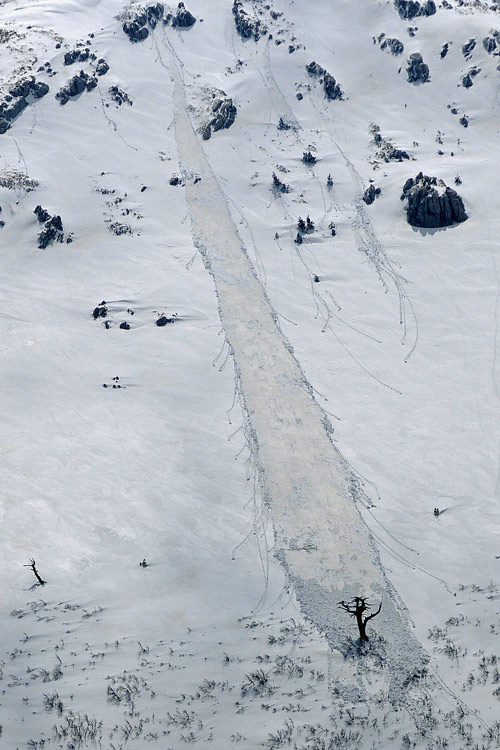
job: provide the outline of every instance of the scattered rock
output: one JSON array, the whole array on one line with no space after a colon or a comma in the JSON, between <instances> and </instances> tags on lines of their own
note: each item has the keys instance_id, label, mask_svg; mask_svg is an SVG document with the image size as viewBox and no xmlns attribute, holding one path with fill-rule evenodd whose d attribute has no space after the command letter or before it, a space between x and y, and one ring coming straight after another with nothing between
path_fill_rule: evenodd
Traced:
<instances>
[{"instance_id":1,"label":"scattered rock","mask_svg":"<svg viewBox=\"0 0 500 750\"><path fill-rule=\"evenodd\" d=\"M441 58L444 59L446 56L449 50L450 43L446 42L443 46L440 53Z\"/></svg>"},{"instance_id":2,"label":"scattered rock","mask_svg":"<svg viewBox=\"0 0 500 750\"><path fill-rule=\"evenodd\" d=\"M436 5L434 0L428 0L425 2L419 2L416 0L394 0L394 5L399 14L402 19L409 20L419 16L430 16L436 13Z\"/></svg>"},{"instance_id":3,"label":"scattered rock","mask_svg":"<svg viewBox=\"0 0 500 750\"><path fill-rule=\"evenodd\" d=\"M423 62L422 54L418 53L414 53L410 55L407 66L407 80L411 83L424 83L429 81L430 77L428 65Z\"/></svg>"},{"instance_id":4,"label":"scattered rock","mask_svg":"<svg viewBox=\"0 0 500 750\"><path fill-rule=\"evenodd\" d=\"M462 79L462 86L466 88L468 88L472 87L473 83L470 73L467 73Z\"/></svg>"},{"instance_id":5,"label":"scattered rock","mask_svg":"<svg viewBox=\"0 0 500 750\"><path fill-rule=\"evenodd\" d=\"M344 93L334 77L314 61L305 66L309 75L319 78L320 81L323 85L325 96L328 100L342 100L344 97Z\"/></svg>"},{"instance_id":6,"label":"scattered rock","mask_svg":"<svg viewBox=\"0 0 500 750\"><path fill-rule=\"evenodd\" d=\"M461 125L465 128L467 128L469 123L468 119L464 114L460 119L459 121Z\"/></svg>"},{"instance_id":7,"label":"scattered rock","mask_svg":"<svg viewBox=\"0 0 500 750\"><path fill-rule=\"evenodd\" d=\"M463 201L457 192L435 177L430 177L420 172L415 179L409 178L404 185L401 200L407 200L407 220L410 225L418 227L437 228L449 226L465 221L468 217L465 211Z\"/></svg>"},{"instance_id":8,"label":"scattered rock","mask_svg":"<svg viewBox=\"0 0 500 750\"><path fill-rule=\"evenodd\" d=\"M123 321L118 328L126 330L130 330L131 327L129 323L125 321Z\"/></svg>"},{"instance_id":9,"label":"scattered rock","mask_svg":"<svg viewBox=\"0 0 500 750\"><path fill-rule=\"evenodd\" d=\"M123 235L132 235L133 233L132 229L130 225L123 224L116 222L109 226L109 231L118 236Z\"/></svg>"},{"instance_id":10,"label":"scattered rock","mask_svg":"<svg viewBox=\"0 0 500 750\"><path fill-rule=\"evenodd\" d=\"M174 175L170 178L169 183L171 186L175 186L182 185L182 179L178 176Z\"/></svg>"},{"instance_id":11,"label":"scattered rock","mask_svg":"<svg viewBox=\"0 0 500 750\"><path fill-rule=\"evenodd\" d=\"M462 53L466 59L470 58L471 55L476 45L476 41L473 37L469 41L462 46Z\"/></svg>"},{"instance_id":12,"label":"scattered rock","mask_svg":"<svg viewBox=\"0 0 500 750\"><path fill-rule=\"evenodd\" d=\"M371 205L375 200L381 193L381 188L374 185L370 184L368 188L366 189L362 198L366 205Z\"/></svg>"},{"instance_id":13,"label":"scattered rock","mask_svg":"<svg viewBox=\"0 0 500 750\"><path fill-rule=\"evenodd\" d=\"M112 100L120 107L124 102L131 106L133 104L132 100L128 96L122 89L116 85L112 85L108 90L108 92Z\"/></svg>"},{"instance_id":14,"label":"scattered rock","mask_svg":"<svg viewBox=\"0 0 500 750\"><path fill-rule=\"evenodd\" d=\"M244 9L240 0L234 0L232 8L232 12L234 17L236 29L239 35L244 39L249 39L253 38L256 42L263 36L267 34L267 28L263 25L259 19L254 16L247 13Z\"/></svg>"}]
</instances>

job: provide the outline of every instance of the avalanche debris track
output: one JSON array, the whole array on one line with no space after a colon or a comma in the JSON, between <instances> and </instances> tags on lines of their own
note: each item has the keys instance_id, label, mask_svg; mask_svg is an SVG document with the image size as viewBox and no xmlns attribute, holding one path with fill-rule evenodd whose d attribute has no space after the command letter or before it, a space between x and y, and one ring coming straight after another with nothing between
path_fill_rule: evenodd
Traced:
<instances>
[{"instance_id":1,"label":"avalanche debris track","mask_svg":"<svg viewBox=\"0 0 500 750\"><path fill-rule=\"evenodd\" d=\"M383 659L390 700L404 701L406 688L425 668L426 656L410 632L403 607L385 577L372 539L355 506L355 484L348 465L331 442L329 423L277 323L277 317L260 283L230 215L226 198L205 156L187 113L182 72L172 56L170 68L175 84L175 131L180 163L185 176L187 201L191 216L193 238L215 283L220 314L234 359L237 379L248 422L247 428L264 498L271 509L275 533L275 553L290 577L304 612L327 637L331 648L346 655L353 644L352 622L338 611L338 601L359 595L367 596L372 603L383 602L382 611L377 620L376 656ZM364 699L362 684L355 685L354 680L340 688L346 698ZM202 179L195 181L188 177L196 173Z\"/></svg>"}]
</instances>

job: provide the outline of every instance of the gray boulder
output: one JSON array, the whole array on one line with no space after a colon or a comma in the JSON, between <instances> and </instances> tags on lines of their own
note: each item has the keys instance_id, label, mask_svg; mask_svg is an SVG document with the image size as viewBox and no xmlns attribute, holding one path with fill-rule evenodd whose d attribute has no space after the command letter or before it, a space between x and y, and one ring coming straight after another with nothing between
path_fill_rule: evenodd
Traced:
<instances>
[{"instance_id":1,"label":"gray boulder","mask_svg":"<svg viewBox=\"0 0 500 750\"><path fill-rule=\"evenodd\" d=\"M422 55L418 53L411 54L407 64L407 80L411 83L423 83L428 82L430 78L429 67L423 61Z\"/></svg>"},{"instance_id":2,"label":"gray boulder","mask_svg":"<svg viewBox=\"0 0 500 750\"><path fill-rule=\"evenodd\" d=\"M456 191L445 185L445 183L435 177L429 177L421 172L414 178L408 179L404 185L401 200L407 200L407 220L409 224L416 227L433 228L440 228L463 222L468 218L465 210L463 201Z\"/></svg>"},{"instance_id":3,"label":"gray boulder","mask_svg":"<svg viewBox=\"0 0 500 750\"><path fill-rule=\"evenodd\" d=\"M180 28L189 28L193 26L196 21L195 16L190 13L185 7L183 2L179 2L177 11L176 15L172 19L172 26Z\"/></svg>"}]
</instances>

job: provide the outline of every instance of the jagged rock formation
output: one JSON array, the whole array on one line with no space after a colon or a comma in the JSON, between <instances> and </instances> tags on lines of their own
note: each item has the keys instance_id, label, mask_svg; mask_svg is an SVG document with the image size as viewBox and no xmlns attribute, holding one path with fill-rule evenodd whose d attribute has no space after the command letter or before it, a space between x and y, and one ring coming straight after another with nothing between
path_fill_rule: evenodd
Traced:
<instances>
[{"instance_id":1,"label":"jagged rock formation","mask_svg":"<svg viewBox=\"0 0 500 750\"><path fill-rule=\"evenodd\" d=\"M59 215L55 215L51 216L48 212L39 205L37 205L34 212L39 222L44 224L44 229L38 234L38 248L44 249L54 241L60 242L64 242L63 226L61 218Z\"/></svg>"},{"instance_id":2,"label":"jagged rock formation","mask_svg":"<svg viewBox=\"0 0 500 750\"><path fill-rule=\"evenodd\" d=\"M226 96L222 91L222 96L214 98L212 105L212 116L203 128L202 135L203 140L209 140L213 132L228 128L234 123L237 112L237 108L234 104L232 99Z\"/></svg>"},{"instance_id":3,"label":"jagged rock formation","mask_svg":"<svg viewBox=\"0 0 500 750\"><path fill-rule=\"evenodd\" d=\"M45 82L36 81L35 76L18 80L10 89L8 93L0 104L0 134L4 133L11 128L11 123L22 111L28 107L29 103L27 99L31 94L36 100L48 94L49 87Z\"/></svg>"},{"instance_id":4,"label":"jagged rock formation","mask_svg":"<svg viewBox=\"0 0 500 750\"><path fill-rule=\"evenodd\" d=\"M401 18L407 20L411 20L418 16L429 16L436 13L436 5L434 0L428 0L425 2L419 2L416 0L394 0L394 5Z\"/></svg>"},{"instance_id":5,"label":"jagged rock formation","mask_svg":"<svg viewBox=\"0 0 500 750\"><path fill-rule=\"evenodd\" d=\"M129 37L130 41L134 43L142 41L148 37L149 33L149 28L154 29L159 21L163 16L164 10L164 6L160 3L156 3L136 12L123 24L122 28L125 34Z\"/></svg>"},{"instance_id":6,"label":"jagged rock formation","mask_svg":"<svg viewBox=\"0 0 500 750\"><path fill-rule=\"evenodd\" d=\"M430 77L429 66L423 62L422 54L418 53L411 54L407 64L407 80L411 83L424 83L429 81Z\"/></svg>"},{"instance_id":7,"label":"jagged rock formation","mask_svg":"<svg viewBox=\"0 0 500 750\"><path fill-rule=\"evenodd\" d=\"M409 178L404 185L401 200L407 200L407 220L410 225L418 227L433 228L445 227L465 221L468 217L465 211L463 201L457 192L435 177L429 177L421 172L414 178Z\"/></svg>"},{"instance_id":8,"label":"jagged rock formation","mask_svg":"<svg viewBox=\"0 0 500 750\"><path fill-rule=\"evenodd\" d=\"M240 0L234 0L232 8L232 12L234 17L236 29L239 35L244 39L248 39L252 38L257 41L263 36L267 34L267 29L258 18L252 15L249 15L244 9Z\"/></svg>"},{"instance_id":9,"label":"jagged rock formation","mask_svg":"<svg viewBox=\"0 0 500 750\"><path fill-rule=\"evenodd\" d=\"M344 97L344 93L340 85L332 75L314 61L305 66L309 75L319 78L320 84L322 82L325 93L325 97L330 100L342 100Z\"/></svg>"},{"instance_id":10,"label":"jagged rock formation","mask_svg":"<svg viewBox=\"0 0 500 750\"><path fill-rule=\"evenodd\" d=\"M374 184L370 184L363 194L362 199L366 205L370 205L374 202L376 198L380 196L381 192L381 188L377 186L376 188Z\"/></svg>"},{"instance_id":11,"label":"jagged rock formation","mask_svg":"<svg viewBox=\"0 0 500 750\"><path fill-rule=\"evenodd\" d=\"M54 97L59 100L61 105L65 105L71 98L75 97L84 91L90 91L97 86L97 80L95 76L91 76L82 70L78 74L72 77L59 91Z\"/></svg>"},{"instance_id":12,"label":"jagged rock formation","mask_svg":"<svg viewBox=\"0 0 500 750\"><path fill-rule=\"evenodd\" d=\"M167 14L164 20L164 24L167 24L171 22L172 26L178 28L189 28L195 24L196 20L195 16L188 11L185 7L183 2L179 2L177 12L175 15Z\"/></svg>"},{"instance_id":13,"label":"jagged rock formation","mask_svg":"<svg viewBox=\"0 0 500 750\"><path fill-rule=\"evenodd\" d=\"M386 37L385 33L381 33L376 39L374 36L374 41L378 42L380 49L387 51L396 56L401 55L404 51L404 46L402 42L397 38L390 38Z\"/></svg>"}]
</instances>

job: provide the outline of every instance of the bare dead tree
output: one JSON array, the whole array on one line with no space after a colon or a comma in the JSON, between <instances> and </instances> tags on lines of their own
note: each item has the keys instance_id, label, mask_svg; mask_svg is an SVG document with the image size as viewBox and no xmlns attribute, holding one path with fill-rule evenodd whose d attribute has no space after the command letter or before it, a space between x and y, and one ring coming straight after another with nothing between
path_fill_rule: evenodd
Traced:
<instances>
[{"instance_id":1,"label":"bare dead tree","mask_svg":"<svg viewBox=\"0 0 500 750\"><path fill-rule=\"evenodd\" d=\"M42 579L37 570L35 561L32 557L30 560L30 564L24 565L24 567L30 567L32 570L39 583L39 584L43 586L46 582Z\"/></svg>"},{"instance_id":2,"label":"bare dead tree","mask_svg":"<svg viewBox=\"0 0 500 750\"><path fill-rule=\"evenodd\" d=\"M382 602L376 611L368 615L363 614L369 610L371 606L368 604L365 597L356 597L348 602L343 601L339 602L339 606L341 607L352 616L356 618L361 641L367 641L369 640L366 634L366 626L368 621L378 615L381 612Z\"/></svg>"}]
</instances>

